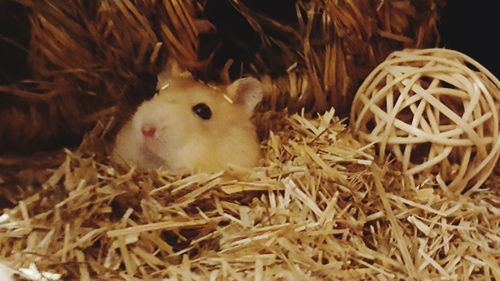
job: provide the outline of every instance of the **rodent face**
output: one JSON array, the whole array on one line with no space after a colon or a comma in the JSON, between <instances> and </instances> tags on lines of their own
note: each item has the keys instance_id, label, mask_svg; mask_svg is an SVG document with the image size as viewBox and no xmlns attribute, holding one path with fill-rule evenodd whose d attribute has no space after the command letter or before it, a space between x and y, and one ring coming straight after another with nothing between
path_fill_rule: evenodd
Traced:
<instances>
[{"instance_id":1,"label":"rodent face","mask_svg":"<svg viewBox=\"0 0 500 281\"><path fill-rule=\"evenodd\" d=\"M144 103L139 107L132 121L132 129L138 137L138 142L144 152L143 156L149 154L154 155L145 159L157 157L161 158L167 168L174 169L186 168L197 171L213 171L225 168L226 165L253 166L260 157L260 150L254 127L250 120L253 108L249 111L245 104L231 103L224 97L224 89L216 89L191 80L180 80L170 85L151 100ZM144 130L154 130L151 134Z\"/></svg>"}]
</instances>

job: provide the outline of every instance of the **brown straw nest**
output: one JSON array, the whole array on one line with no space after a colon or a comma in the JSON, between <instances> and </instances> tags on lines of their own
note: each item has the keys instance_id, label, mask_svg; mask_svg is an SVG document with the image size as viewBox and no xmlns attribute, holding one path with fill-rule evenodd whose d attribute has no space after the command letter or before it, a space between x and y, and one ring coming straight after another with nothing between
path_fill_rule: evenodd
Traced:
<instances>
[{"instance_id":1,"label":"brown straw nest","mask_svg":"<svg viewBox=\"0 0 500 281\"><path fill-rule=\"evenodd\" d=\"M211 280L500 280L499 250L500 236L498 176L480 190L469 194L451 193L438 185L424 184L415 188L389 164L380 166L374 163L373 151L355 140L332 110L318 118L312 119L299 115L267 114L259 116L259 120L269 125L272 131L268 139L262 142L265 155L261 166L250 171L233 171L211 174L179 175L164 171L146 174L131 171L119 172L95 156L80 152L67 152L63 164L44 176L39 191L19 201L17 205L0 216L0 255L26 276L44 275L62 280ZM99 145L106 128L99 125L83 144L89 149Z\"/></svg>"},{"instance_id":2,"label":"brown straw nest","mask_svg":"<svg viewBox=\"0 0 500 281\"><path fill-rule=\"evenodd\" d=\"M308 112L323 111L334 105L340 115L346 115L355 90L369 71L394 50L404 47L424 47L433 45L438 35L436 28L439 9L437 0L412 1L408 0L376 1L363 0L351 1L280 1L275 4L259 4L254 1L133 1L129 0L117 1L54 1L17 0L28 9L31 28L31 43L26 47L33 79L0 87L0 150L30 148L35 151L44 145L68 136L80 137L99 120L140 102L151 95L155 86L154 78L169 57L176 59L200 78L229 80L245 73L260 76L268 83L269 93L264 104L267 109L280 110L287 108L293 113L304 107Z\"/></svg>"}]
</instances>

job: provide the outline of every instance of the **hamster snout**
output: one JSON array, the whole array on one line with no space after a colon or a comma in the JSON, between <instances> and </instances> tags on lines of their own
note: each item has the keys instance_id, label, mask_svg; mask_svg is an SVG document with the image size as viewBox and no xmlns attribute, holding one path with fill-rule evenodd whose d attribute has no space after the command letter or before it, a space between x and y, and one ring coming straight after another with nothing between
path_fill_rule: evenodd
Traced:
<instances>
[{"instance_id":1,"label":"hamster snout","mask_svg":"<svg viewBox=\"0 0 500 281\"><path fill-rule=\"evenodd\" d=\"M156 131L156 127L151 125L145 125L141 127L141 131L144 138L150 138L154 137Z\"/></svg>"},{"instance_id":2,"label":"hamster snout","mask_svg":"<svg viewBox=\"0 0 500 281\"><path fill-rule=\"evenodd\" d=\"M231 165L243 167L252 167L258 164L260 157L260 149L255 128L250 119L253 114L255 106L259 103L262 97L262 87L259 81L253 78L241 78L225 88L210 87L190 78L182 78L169 80L169 86L150 100L144 102L137 110L130 121L121 129L117 136L111 159L119 165L134 166L140 169L155 169L161 167L174 170L181 169L187 169L191 171L215 171L224 169Z\"/></svg>"}]
</instances>

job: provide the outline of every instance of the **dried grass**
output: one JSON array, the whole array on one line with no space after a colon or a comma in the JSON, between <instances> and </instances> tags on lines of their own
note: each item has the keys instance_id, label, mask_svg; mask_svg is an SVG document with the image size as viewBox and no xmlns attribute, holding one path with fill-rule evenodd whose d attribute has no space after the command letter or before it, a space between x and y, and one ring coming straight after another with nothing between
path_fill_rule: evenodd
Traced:
<instances>
[{"instance_id":1,"label":"dried grass","mask_svg":"<svg viewBox=\"0 0 500 281\"><path fill-rule=\"evenodd\" d=\"M6 257L10 264L27 272L34 271L62 274L62 280L217 280L500 280L499 258L500 202L496 177L472 194L450 194L437 185L424 184L415 188L390 163L380 166L373 162L374 153L370 147L364 147L355 140L333 111L329 111L319 118L312 119L297 115L268 113L257 118L274 130L262 144L265 154L261 167L248 171L234 170L222 173L183 175L162 171L147 173L114 170L99 154L91 156L84 152L66 151L66 159L43 184L40 191L21 200L15 208L6 211L0 218L0 256ZM83 146L92 149L99 145L105 129L101 125L89 136Z\"/></svg>"},{"instance_id":2,"label":"dried grass","mask_svg":"<svg viewBox=\"0 0 500 281\"><path fill-rule=\"evenodd\" d=\"M288 108L292 113L306 107L307 111L322 112L333 106L337 109L337 113L342 116L347 116L355 91L369 72L394 50L412 46L418 48L433 46L438 42L437 22L439 17L439 1L420 1L418 5L411 1L374 1L359 0L355 1L299 1L295 8L297 23L285 24L248 8L243 1L235 1L234 5L247 20L255 31L260 35L262 43L251 66L257 69L257 73L275 75L286 70L287 75L277 78L273 86L280 90L273 92L270 108L276 110Z\"/></svg>"}]
</instances>

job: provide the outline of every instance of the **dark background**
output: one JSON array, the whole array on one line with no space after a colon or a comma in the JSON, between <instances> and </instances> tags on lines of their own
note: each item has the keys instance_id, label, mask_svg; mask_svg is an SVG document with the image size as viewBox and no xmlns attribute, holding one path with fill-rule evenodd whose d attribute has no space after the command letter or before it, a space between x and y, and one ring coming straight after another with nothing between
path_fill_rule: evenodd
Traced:
<instances>
[{"instance_id":1,"label":"dark background","mask_svg":"<svg viewBox=\"0 0 500 281\"><path fill-rule=\"evenodd\" d=\"M493 73L498 78L500 73L499 70L499 59L500 45L499 40L500 16L498 6L498 1L484 0L469 1L465 0L447 0L445 8L441 17L440 31L441 35L441 46L451 49L458 50L468 55L479 62Z\"/></svg>"},{"instance_id":2,"label":"dark background","mask_svg":"<svg viewBox=\"0 0 500 281\"><path fill-rule=\"evenodd\" d=\"M498 54L500 47L498 40L500 24L498 11L496 7L497 1L485 0L470 1L466 0L448 0L442 15L440 25L441 41L440 46L461 51L481 63L498 77L500 73L498 59ZM0 0L0 85L7 85L22 79L30 78L31 74L26 58L26 47L29 41L29 22L23 8L11 0ZM255 0L255 2L248 1L252 6L259 6L274 17L281 19L290 17L283 10L284 0L265 2ZM231 9L231 5L224 1L218 0L216 5L211 5L216 9ZM226 14L227 18L231 20L231 13ZM237 50L239 46L234 46ZM227 33L231 33L230 29Z\"/></svg>"},{"instance_id":3,"label":"dark background","mask_svg":"<svg viewBox=\"0 0 500 281\"><path fill-rule=\"evenodd\" d=\"M29 43L29 21L25 13L25 9L15 2L8 0L0 0L0 85L6 85L18 80L29 78L30 72L26 59L26 49Z\"/></svg>"}]
</instances>

